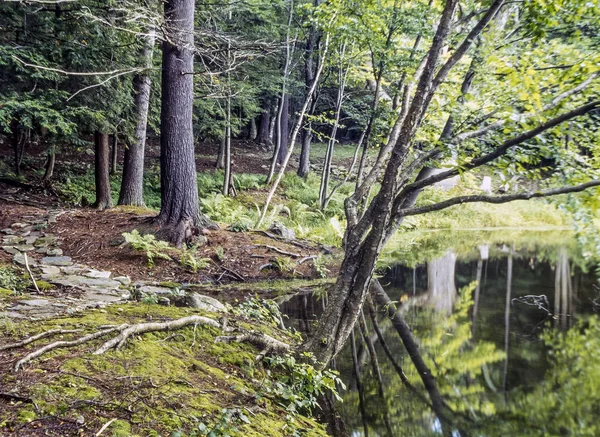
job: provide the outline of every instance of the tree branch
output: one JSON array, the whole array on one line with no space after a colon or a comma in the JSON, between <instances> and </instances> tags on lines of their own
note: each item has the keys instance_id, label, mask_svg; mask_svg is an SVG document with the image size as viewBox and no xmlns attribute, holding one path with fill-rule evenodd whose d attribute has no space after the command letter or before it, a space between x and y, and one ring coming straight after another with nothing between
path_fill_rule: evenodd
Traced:
<instances>
[{"instance_id":1,"label":"tree branch","mask_svg":"<svg viewBox=\"0 0 600 437\"><path fill-rule=\"evenodd\" d=\"M457 175L462 171L468 170L482 166L504 155L508 150L529 140L535 137L541 133L571 119L584 115L600 107L600 100L598 100L576 108L547 121L528 131L503 143L493 151L471 161L463 165L460 169L456 167L429 177L420 181L416 181L411 184L406 185L397 197L403 198L411 191L429 186L441 181Z\"/></svg>"},{"instance_id":2,"label":"tree branch","mask_svg":"<svg viewBox=\"0 0 600 437\"><path fill-rule=\"evenodd\" d=\"M507 195L494 196L486 195L475 195L459 196L437 203L429 205L401 210L398 212L402 216L406 216L417 215L440 210L445 209L451 206L467 203L481 202L498 204L505 203L517 200L527 200L533 198L537 198L553 196L563 194L579 192L586 190L586 189L600 186L600 180L594 180L589 182L573 186L558 188L542 191L522 193Z\"/></svg>"}]
</instances>

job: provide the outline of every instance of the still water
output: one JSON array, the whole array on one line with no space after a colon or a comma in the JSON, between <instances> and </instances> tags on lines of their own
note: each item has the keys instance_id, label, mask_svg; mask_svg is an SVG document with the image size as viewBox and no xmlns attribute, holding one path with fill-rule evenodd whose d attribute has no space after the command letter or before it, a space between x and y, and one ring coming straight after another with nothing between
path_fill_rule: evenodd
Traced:
<instances>
[{"instance_id":1,"label":"still water","mask_svg":"<svg viewBox=\"0 0 600 437\"><path fill-rule=\"evenodd\" d=\"M429 407L430 398L399 337L389 320L382 313L374 316L382 337L396 364L386 354L369 313L365 312L363 329L355 329L355 360L350 343L333 363L347 387L341 394L343 401L337 405L350 436L507 436L600 436L600 324L595 313L600 311L600 295L595 267L586 262L571 234L552 232L501 232L463 232L402 235L389 245L379 270L381 283L417 339L421 354L434 377L445 404L442 418ZM300 329L309 331L323 309L323 302L306 293L282 304L283 312L289 314ZM375 357L369 355L367 342L374 344ZM398 366L405 373L405 383L399 377Z\"/></svg>"}]
</instances>

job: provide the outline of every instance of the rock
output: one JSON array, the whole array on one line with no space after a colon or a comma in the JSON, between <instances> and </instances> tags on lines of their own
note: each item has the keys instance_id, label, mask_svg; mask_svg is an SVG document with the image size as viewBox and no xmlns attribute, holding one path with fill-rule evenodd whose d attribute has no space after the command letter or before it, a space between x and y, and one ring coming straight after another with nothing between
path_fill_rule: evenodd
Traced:
<instances>
[{"instance_id":1,"label":"rock","mask_svg":"<svg viewBox=\"0 0 600 437\"><path fill-rule=\"evenodd\" d=\"M73 265L73 264L70 257L66 256L48 256L50 257L46 257L42 258L41 263L48 265L61 266L69 266Z\"/></svg>"},{"instance_id":2,"label":"rock","mask_svg":"<svg viewBox=\"0 0 600 437\"><path fill-rule=\"evenodd\" d=\"M119 277L114 277L113 279L119 282L123 285L126 286L130 285L132 281L131 280L128 276L117 276Z\"/></svg>"},{"instance_id":3,"label":"rock","mask_svg":"<svg viewBox=\"0 0 600 437\"><path fill-rule=\"evenodd\" d=\"M20 304L30 306L46 306L51 305L51 301L44 299L34 299L32 300L25 300L19 301Z\"/></svg>"},{"instance_id":4,"label":"rock","mask_svg":"<svg viewBox=\"0 0 600 437\"><path fill-rule=\"evenodd\" d=\"M42 279L47 280L52 279L61 274L61 271L59 267L55 266L41 266L42 273Z\"/></svg>"},{"instance_id":5,"label":"rock","mask_svg":"<svg viewBox=\"0 0 600 437\"><path fill-rule=\"evenodd\" d=\"M10 226L13 228L21 229L26 227L29 226L27 223L15 223Z\"/></svg>"},{"instance_id":6,"label":"rock","mask_svg":"<svg viewBox=\"0 0 600 437\"><path fill-rule=\"evenodd\" d=\"M27 245L33 245L38 238L39 237L30 235L25 238L24 243Z\"/></svg>"},{"instance_id":7,"label":"rock","mask_svg":"<svg viewBox=\"0 0 600 437\"><path fill-rule=\"evenodd\" d=\"M203 310L214 312L227 312L227 308L219 301L217 299L194 292L187 295L185 299L187 306Z\"/></svg>"},{"instance_id":8,"label":"rock","mask_svg":"<svg viewBox=\"0 0 600 437\"><path fill-rule=\"evenodd\" d=\"M2 246L2 249L6 252L10 254L15 255L19 253L21 253L13 246Z\"/></svg>"},{"instance_id":9,"label":"rock","mask_svg":"<svg viewBox=\"0 0 600 437\"><path fill-rule=\"evenodd\" d=\"M164 296L160 296L162 297L158 297L157 302L160 305L166 306L170 306L171 304L171 302L169 298Z\"/></svg>"},{"instance_id":10,"label":"rock","mask_svg":"<svg viewBox=\"0 0 600 437\"><path fill-rule=\"evenodd\" d=\"M23 244L25 245L21 245L15 246L16 249L21 252L29 252L35 250L35 248L33 245Z\"/></svg>"},{"instance_id":11,"label":"rock","mask_svg":"<svg viewBox=\"0 0 600 437\"><path fill-rule=\"evenodd\" d=\"M53 245L56 243L56 237L47 235L45 236L37 239L35 243L33 244L37 247L43 247Z\"/></svg>"},{"instance_id":12,"label":"rock","mask_svg":"<svg viewBox=\"0 0 600 437\"><path fill-rule=\"evenodd\" d=\"M11 236L7 236L3 237L3 243L10 245L20 244L24 240L22 237L14 235L9 235Z\"/></svg>"},{"instance_id":13,"label":"rock","mask_svg":"<svg viewBox=\"0 0 600 437\"><path fill-rule=\"evenodd\" d=\"M71 275L66 276L59 276L50 280L51 283L83 289L88 289L96 291L104 291L115 290L119 288L121 284L118 282L113 280L102 278L91 278L83 276Z\"/></svg>"},{"instance_id":14,"label":"rock","mask_svg":"<svg viewBox=\"0 0 600 437\"><path fill-rule=\"evenodd\" d=\"M490 176L484 176L480 188L483 191L488 194L491 194L492 192L492 181Z\"/></svg>"},{"instance_id":15,"label":"rock","mask_svg":"<svg viewBox=\"0 0 600 437\"><path fill-rule=\"evenodd\" d=\"M63 254L63 250L59 248L50 248L46 249L46 254L49 256L62 256Z\"/></svg>"},{"instance_id":16,"label":"rock","mask_svg":"<svg viewBox=\"0 0 600 437\"><path fill-rule=\"evenodd\" d=\"M286 240L295 240L296 238L295 232L276 221L269 227L268 231L272 233L281 237Z\"/></svg>"},{"instance_id":17,"label":"rock","mask_svg":"<svg viewBox=\"0 0 600 437\"><path fill-rule=\"evenodd\" d=\"M13 229L9 228L7 228L0 230L0 232L1 232L7 235L15 235L15 231Z\"/></svg>"},{"instance_id":18,"label":"rock","mask_svg":"<svg viewBox=\"0 0 600 437\"><path fill-rule=\"evenodd\" d=\"M176 291L170 288L165 287L161 287L148 285L145 285L138 288L138 291L143 294L150 295L174 295L178 294Z\"/></svg>"},{"instance_id":19,"label":"rock","mask_svg":"<svg viewBox=\"0 0 600 437\"><path fill-rule=\"evenodd\" d=\"M85 266L77 264L72 264L74 265L61 267L61 270L64 274L69 275L77 275L87 270Z\"/></svg>"},{"instance_id":20,"label":"rock","mask_svg":"<svg viewBox=\"0 0 600 437\"><path fill-rule=\"evenodd\" d=\"M13 256L13 261L18 264L24 266L25 266L25 255L21 253L18 253ZM32 257L27 257L27 263L28 263L30 267L37 266L38 264L35 259L31 258Z\"/></svg>"},{"instance_id":21,"label":"rock","mask_svg":"<svg viewBox=\"0 0 600 437\"><path fill-rule=\"evenodd\" d=\"M90 278L103 279L109 279L111 275L111 271L100 271L92 269L90 271L84 274L86 276Z\"/></svg>"}]
</instances>

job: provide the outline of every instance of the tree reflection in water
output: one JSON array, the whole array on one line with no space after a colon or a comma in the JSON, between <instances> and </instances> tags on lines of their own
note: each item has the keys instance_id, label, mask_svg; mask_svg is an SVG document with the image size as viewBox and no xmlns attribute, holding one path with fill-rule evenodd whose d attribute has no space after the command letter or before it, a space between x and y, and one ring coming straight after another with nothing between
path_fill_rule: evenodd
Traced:
<instances>
[{"instance_id":1,"label":"tree reflection in water","mask_svg":"<svg viewBox=\"0 0 600 437\"><path fill-rule=\"evenodd\" d=\"M337 358L336 365L346 383L358 377L342 395L345 401L338 406L351 435L389 436L506 436L599 436L600 427L596 419L600 413L600 324L593 312L598 293L595 276L587 272L585 263L578 258L571 247L530 246L513 249L513 245L483 244L466 253L449 250L442 251L432 262L416 262L409 266L395 265L380 280L393 304L383 305L376 293L371 293L376 305L366 302L364 315L355 330L355 354L348 346ZM414 367L415 353L409 354L390 319L396 314L410 327L423 368ZM430 370L430 381L423 377L424 369ZM579 321L573 321L576 310Z\"/></svg>"}]
</instances>

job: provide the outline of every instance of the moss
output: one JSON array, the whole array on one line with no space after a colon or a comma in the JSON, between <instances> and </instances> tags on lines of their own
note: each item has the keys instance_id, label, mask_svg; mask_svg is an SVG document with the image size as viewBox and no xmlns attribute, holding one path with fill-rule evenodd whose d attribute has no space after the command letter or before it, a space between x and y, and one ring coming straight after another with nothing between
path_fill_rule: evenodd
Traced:
<instances>
[{"instance_id":1,"label":"moss","mask_svg":"<svg viewBox=\"0 0 600 437\"><path fill-rule=\"evenodd\" d=\"M213 426L218 423L225 409L238 408L259 409L257 413L249 416L251 424L238 427L232 435L270 436L275 437L285 435L287 412L262 394L262 384L269 375L255 360L258 351L251 345L232 343L215 343L215 338L222 333L216 328L199 326L181 329L174 333L164 332L148 333L131 339L121 350L99 355L91 354L107 337L76 348L55 351L43 356L44 366L34 360L27 373L0 375L0 384L8 390L12 387L25 388L39 408L38 415L54 416L58 420L83 414L87 428L96 430L106 423L106 417L120 417L107 430L106 434L116 436L136 436L165 435L181 430L182 435L189 435L202 423ZM129 303L107 307L105 311L92 310L77 316L48 320L34 326L26 323L15 323L13 336L28 335L57 327L82 329L82 333L65 336L69 338L95 331L100 325L169 320L200 312L193 309ZM0 435L3 431L2 423L33 420L37 415L28 405L19 411L9 412L10 417L0 419ZM307 431L302 435L325 435L321 427L312 420L296 418L296 427ZM231 325L242 325L267 332L272 335L281 336L280 332L269 326L231 319ZM39 346L56 339L40 341Z\"/></svg>"},{"instance_id":2,"label":"moss","mask_svg":"<svg viewBox=\"0 0 600 437\"><path fill-rule=\"evenodd\" d=\"M127 421L123 420L116 420L111 423L107 430L107 434L116 437L131 437L131 426Z\"/></svg>"},{"instance_id":3,"label":"moss","mask_svg":"<svg viewBox=\"0 0 600 437\"><path fill-rule=\"evenodd\" d=\"M5 288L0 287L0 297L9 297L14 296L14 294L13 290L12 290Z\"/></svg>"},{"instance_id":4,"label":"moss","mask_svg":"<svg viewBox=\"0 0 600 437\"><path fill-rule=\"evenodd\" d=\"M40 291L45 291L49 290L53 288L53 285L48 282L40 280L36 282L38 287Z\"/></svg>"},{"instance_id":5,"label":"moss","mask_svg":"<svg viewBox=\"0 0 600 437\"><path fill-rule=\"evenodd\" d=\"M182 287L181 286L181 284L176 282L166 281L165 282L161 282L160 281L159 286L173 289Z\"/></svg>"}]
</instances>

